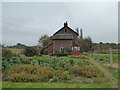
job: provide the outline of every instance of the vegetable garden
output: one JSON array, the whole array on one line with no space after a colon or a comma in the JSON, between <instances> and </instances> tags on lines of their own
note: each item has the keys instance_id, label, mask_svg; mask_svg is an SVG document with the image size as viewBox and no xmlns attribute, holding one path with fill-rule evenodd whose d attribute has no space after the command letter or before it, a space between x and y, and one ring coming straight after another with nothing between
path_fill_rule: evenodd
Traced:
<instances>
[{"instance_id":1,"label":"vegetable garden","mask_svg":"<svg viewBox=\"0 0 120 90\"><path fill-rule=\"evenodd\" d=\"M17 57L9 58L3 58L2 62L3 76L3 81L18 82L50 82L50 83L54 82L58 82L75 83L100 83L107 82L107 81L104 76L103 72L102 72L84 56L80 55L82 56L77 56L59 57L44 56L40 57L29 57L21 58Z\"/></svg>"}]
</instances>

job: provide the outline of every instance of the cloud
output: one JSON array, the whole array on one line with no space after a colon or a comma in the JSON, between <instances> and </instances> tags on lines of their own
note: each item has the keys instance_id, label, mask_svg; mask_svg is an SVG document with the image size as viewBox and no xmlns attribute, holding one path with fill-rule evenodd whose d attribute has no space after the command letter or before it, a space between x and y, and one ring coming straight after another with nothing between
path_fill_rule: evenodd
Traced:
<instances>
[{"instance_id":1,"label":"cloud","mask_svg":"<svg viewBox=\"0 0 120 90\"><path fill-rule=\"evenodd\" d=\"M79 28L83 28L84 37L85 36L91 36L94 43L95 42L101 42L99 41L108 42L117 42L118 32L118 11L117 2L104 2L100 3L88 2L85 3L81 2L77 3L71 2L60 2L62 3L56 2L45 2L33 3L28 2L20 3L10 2L12 3L3 3L3 13L2 11L3 17L2 16L3 22L3 43L12 44L12 45L15 44L20 41L20 42L25 43L28 45L36 45L37 43L37 41L41 35L47 34L51 36L51 35L62 27L64 22L67 20L69 24L70 27L74 29L77 27Z\"/></svg>"}]
</instances>

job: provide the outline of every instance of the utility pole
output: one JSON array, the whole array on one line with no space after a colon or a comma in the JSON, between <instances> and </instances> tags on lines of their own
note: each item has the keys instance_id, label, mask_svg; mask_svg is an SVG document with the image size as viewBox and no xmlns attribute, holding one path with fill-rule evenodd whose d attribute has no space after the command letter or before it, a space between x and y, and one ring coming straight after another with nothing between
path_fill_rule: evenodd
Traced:
<instances>
[{"instance_id":1,"label":"utility pole","mask_svg":"<svg viewBox=\"0 0 120 90\"><path fill-rule=\"evenodd\" d=\"M112 50L110 46L110 64L112 68L113 59L112 61Z\"/></svg>"}]
</instances>

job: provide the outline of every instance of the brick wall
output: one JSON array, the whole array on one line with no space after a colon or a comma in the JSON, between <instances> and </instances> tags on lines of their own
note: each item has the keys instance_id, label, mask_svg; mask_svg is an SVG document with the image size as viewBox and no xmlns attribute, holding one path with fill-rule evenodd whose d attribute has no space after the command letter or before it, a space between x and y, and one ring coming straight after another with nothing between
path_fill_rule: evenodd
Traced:
<instances>
[{"instance_id":1,"label":"brick wall","mask_svg":"<svg viewBox=\"0 0 120 90\"><path fill-rule=\"evenodd\" d=\"M53 44L52 44L50 45L49 45L47 49L48 49L48 54L53 52Z\"/></svg>"},{"instance_id":2,"label":"brick wall","mask_svg":"<svg viewBox=\"0 0 120 90\"><path fill-rule=\"evenodd\" d=\"M72 46L72 40L53 40L53 50L60 50L61 48L62 47L67 48L71 48Z\"/></svg>"}]
</instances>

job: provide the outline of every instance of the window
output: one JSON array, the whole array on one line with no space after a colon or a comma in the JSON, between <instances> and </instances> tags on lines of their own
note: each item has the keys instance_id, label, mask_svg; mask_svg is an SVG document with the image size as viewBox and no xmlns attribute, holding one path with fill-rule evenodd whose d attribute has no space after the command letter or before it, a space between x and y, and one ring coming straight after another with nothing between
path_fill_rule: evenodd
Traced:
<instances>
[{"instance_id":1,"label":"window","mask_svg":"<svg viewBox=\"0 0 120 90\"><path fill-rule=\"evenodd\" d=\"M67 32L67 29L65 29L65 32Z\"/></svg>"},{"instance_id":2,"label":"window","mask_svg":"<svg viewBox=\"0 0 120 90\"><path fill-rule=\"evenodd\" d=\"M72 50L80 50L80 47L76 46L74 46L73 45Z\"/></svg>"},{"instance_id":3,"label":"window","mask_svg":"<svg viewBox=\"0 0 120 90\"><path fill-rule=\"evenodd\" d=\"M60 50L62 52L64 52L64 47L61 47Z\"/></svg>"}]
</instances>

